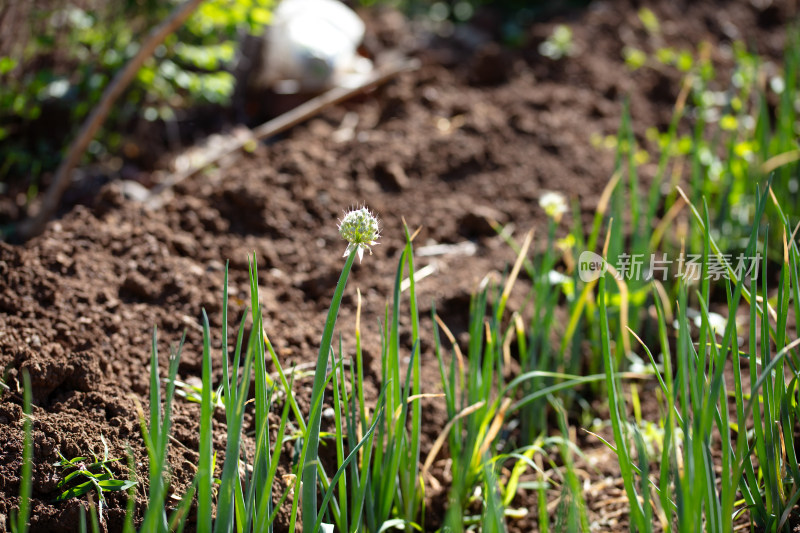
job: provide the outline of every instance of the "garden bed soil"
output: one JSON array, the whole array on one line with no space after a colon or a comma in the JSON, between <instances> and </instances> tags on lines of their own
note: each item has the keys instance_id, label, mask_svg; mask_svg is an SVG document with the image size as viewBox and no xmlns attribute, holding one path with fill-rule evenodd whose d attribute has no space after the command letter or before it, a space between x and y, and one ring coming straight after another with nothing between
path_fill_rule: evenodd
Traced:
<instances>
[{"instance_id":1,"label":"garden bed soil","mask_svg":"<svg viewBox=\"0 0 800 533\"><path fill-rule=\"evenodd\" d=\"M563 191L588 221L613 171L614 153L592 144L592 136L616 134L624 99L629 97L636 136L644 144L646 127L667 127L682 79L671 69L629 71L621 57L624 45L651 51L658 45L637 19L638 2L594 2L585 8L530 27L523 46L512 50L494 43L500 22L483 14L476 19L487 28L486 39L425 38L397 13L379 10L368 15L377 42L419 57L422 67L367 95L331 109L274 142L238 156L234 164L189 178L174 188L161 207L151 210L125 197L118 182L103 187L88 205L76 205L50 224L44 234L23 245L0 244L0 365L8 390L0 402L0 528L8 528L9 512L17 506L22 449L21 370L29 370L33 384L34 447L32 532L77 531L79 500L54 503L59 479L58 452L68 457L102 454L104 437L113 457L125 457L127 445L133 450L139 478L139 512L146 490L147 465L136 404L147 410L151 335L157 325L163 376L169 348L188 332L178 374L184 382L200 375L202 308L207 311L213 332L218 378L224 264L230 260L231 322L238 321L248 302L248 254L256 252L266 329L285 367L315 361L326 312L343 263L344 247L335 224L347 207L366 204L382 218L381 243L352 270L337 327L352 352L357 288L363 297L362 329L373 398L378 387L380 327L404 241L403 220L420 232L414 241L417 249L433 244L458 245L449 254L416 258L417 268L434 264L435 272L417 284L423 328L423 392L439 392L439 373L432 350L431 304L462 341L465 335L469 297L488 272L502 272L515 256L486 220L514 225L516 238L536 227L538 251L545 241L546 216L537 202L547 190ZM663 43L690 50L706 39L719 65L732 66L724 47L734 38L744 40L767 57L780 58L790 8L776 2L662 2L649 4L661 21ZM598 441L578 430L590 520L602 531L623 530L627 506L614 459ZM171 458L173 498L181 496L195 472L198 410L197 404L176 400ZM571 25L577 54L554 62L536 51L558 22ZM424 455L447 421L442 400L425 399ZM527 517L508 520L511 532L535 531L536 501L533 493L518 495L513 506L530 509ZM127 499L111 494L103 528L120 531ZM433 530L445 499L431 489L426 528ZM224 417L217 413L214 447L224 451ZM298 399L307 404L311 381L296 382ZM447 490L446 455L436 467ZM654 174L654 163L642 168L645 181ZM123 477L125 460L113 468Z\"/></svg>"}]
</instances>

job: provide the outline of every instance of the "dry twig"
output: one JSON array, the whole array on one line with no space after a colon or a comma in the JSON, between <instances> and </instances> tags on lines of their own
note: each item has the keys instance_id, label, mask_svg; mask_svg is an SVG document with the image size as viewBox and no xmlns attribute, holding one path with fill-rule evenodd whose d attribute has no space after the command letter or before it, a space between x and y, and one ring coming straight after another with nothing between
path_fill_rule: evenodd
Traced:
<instances>
[{"instance_id":1,"label":"dry twig","mask_svg":"<svg viewBox=\"0 0 800 533\"><path fill-rule=\"evenodd\" d=\"M379 69L362 84L353 88L336 87L261 125L252 130L247 136L238 140L230 147L215 154L208 159L186 170L174 173L152 189L150 196L146 203L149 207L154 208L160 206L159 196L179 183L228 156L237 152L249 144L278 134L318 114L329 107L335 105L384 83L399 74L419 67L419 61L415 59L405 59L395 61Z\"/></svg>"}]
</instances>

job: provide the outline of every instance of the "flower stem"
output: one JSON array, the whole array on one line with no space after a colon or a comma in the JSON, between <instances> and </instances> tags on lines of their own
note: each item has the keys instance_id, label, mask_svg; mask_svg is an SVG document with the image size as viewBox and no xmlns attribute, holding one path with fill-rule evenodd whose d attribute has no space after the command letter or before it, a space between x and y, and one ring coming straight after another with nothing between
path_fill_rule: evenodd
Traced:
<instances>
[{"instance_id":1,"label":"flower stem","mask_svg":"<svg viewBox=\"0 0 800 533\"><path fill-rule=\"evenodd\" d=\"M309 418L306 435L308 440L306 457L302 467L302 519L304 525L311 525L315 524L318 512L317 507L317 471L319 436L321 421L321 417L329 353L337 316L348 277L357 254L357 248L353 248L348 257L337 284L331 305L329 309L321 342L313 385Z\"/></svg>"}]
</instances>

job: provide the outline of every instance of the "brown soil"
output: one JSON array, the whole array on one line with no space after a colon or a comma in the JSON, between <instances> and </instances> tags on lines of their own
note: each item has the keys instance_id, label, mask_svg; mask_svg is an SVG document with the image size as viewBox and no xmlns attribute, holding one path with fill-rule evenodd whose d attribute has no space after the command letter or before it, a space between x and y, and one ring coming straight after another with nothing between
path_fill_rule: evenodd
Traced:
<instances>
[{"instance_id":1,"label":"brown soil","mask_svg":"<svg viewBox=\"0 0 800 533\"><path fill-rule=\"evenodd\" d=\"M379 334L376 318L382 318L403 243L402 218L413 228L422 227L416 244L475 242L476 254L417 258L417 268L435 263L436 273L418 283L418 297L427 318L432 300L449 326L463 338L469 296L488 271L501 271L514 256L485 220L513 223L519 234L534 226L541 235L546 219L537 201L546 190L559 190L578 202L582 213L592 213L613 169L613 153L592 147L590 135L616 133L624 97L630 96L636 134L643 143L647 126L666 127L680 86L680 76L671 69L628 71L620 55L625 44L651 51L657 46L636 17L639 2L594 2L587 9L530 27L523 47L511 51L490 42L416 37L398 14L386 12L369 15L381 46L398 46L422 59L423 67L360 99L333 109L221 171L211 171L182 182L163 206L155 211L125 199L117 182L104 187L89 206L77 206L53 223L42 236L20 247L0 243L0 366L9 388L0 401L0 523L18 503L22 442L20 370L29 369L33 380L35 437L32 531L76 531L80 501L54 503L59 475L57 451L68 457L102 452L101 434L108 441L112 457L125 457L127 444L134 450L138 476L146 480L146 462L135 401L147 406L150 337L158 325L161 362L186 329L188 333L179 373L183 381L199 375L202 338L199 326L202 308L207 310L218 347L224 265L230 259L231 319L238 320L248 299L247 253L257 252L266 328L285 366L314 361L327 307L344 260L336 223L345 208L364 203L380 215L383 229L380 245L352 271L338 325L347 343L352 337L357 287L363 295L362 325L371 368L367 380L377 386ZM701 40L710 40L720 65L731 65L722 51L731 38L743 39L767 57L780 57L789 8L776 3L761 10L748 2L663 2L651 5L662 24L664 42L693 50ZM600 461L584 471L594 489L587 492L591 520L603 531L621 530L625 523L624 496L613 459L592 438L579 437L588 456ZM178 400L175 413L175 439L170 456L174 494L181 495L194 473L197 444L197 405ZM556 23L568 23L574 32L577 56L553 62L536 51ZM442 404L428 399L423 454L447 422ZM423 342L424 390L438 392L438 370L427 333ZM514 506L530 509L529 517L509 521L511 531L535 531L536 499L518 496ZM105 528L119 532L124 514L125 497L111 494ZM224 425L220 416L214 448L224 451ZM341 127L350 112L359 118L353 130ZM431 506L427 523L431 528L442 509ZM311 387L308 380L297 384L301 399ZM655 171L651 164L643 170L645 179ZM499 26L486 15L490 32Z\"/></svg>"}]
</instances>

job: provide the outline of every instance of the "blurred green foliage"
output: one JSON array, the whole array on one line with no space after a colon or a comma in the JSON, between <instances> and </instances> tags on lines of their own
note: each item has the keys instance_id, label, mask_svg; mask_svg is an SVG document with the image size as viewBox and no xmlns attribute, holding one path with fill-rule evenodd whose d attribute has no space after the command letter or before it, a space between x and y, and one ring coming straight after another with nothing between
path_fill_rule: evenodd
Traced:
<instances>
[{"instance_id":1,"label":"blurred green foliage","mask_svg":"<svg viewBox=\"0 0 800 533\"><path fill-rule=\"evenodd\" d=\"M558 24L554 29L551 35L539 45L539 53L554 60L558 60L564 57L574 55L576 50L573 38L573 34L571 28L562 24Z\"/></svg>"},{"instance_id":2,"label":"blurred green foliage","mask_svg":"<svg viewBox=\"0 0 800 533\"><path fill-rule=\"evenodd\" d=\"M471 22L483 12L491 12L491 19L499 15L501 26L501 38L507 46L521 46L524 42L525 29L536 20L544 20L557 14L584 7L589 4L589 0L357 0L363 6L388 5L402 11L410 17L418 17L434 23L440 23L445 29L456 23ZM444 31L444 36L448 35L450 31Z\"/></svg>"},{"instance_id":3,"label":"blurred green foliage","mask_svg":"<svg viewBox=\"0 0 800 533\"><path fill-rule=\"evenodd\" d=\"M678 72L683 76L682 93L672 121L667 128L651 126L646 130L646 141L664 155L659 163L660 172L665 173L668 158L675 158L672 180L676 185L684 169L688 177L690 199L694 205L707 205L716 218L712 219L711 235L723 250L741 250L749 237L738 229L754 216L756 201L753 184L770 175L773 179L771 190L780 201L782 209L792 217L800 216L800 65L800 26L793 24L787 28L782 64L760 55L744 42L734 41L716 53L708 41L700 42L695 49L676 49L664 46L657 40L651 41L650 52L626 46L621 52L629 70L649 69L666 74ZM648 153L635 143L632 147L613 138L594 135L591 143L631 155L636 164L647 163ZM645 30L654 37L660 30L659 20L649 10L641 9L638 15ZM782 227L774 224L770 242L782 243ZM723 69L714 56L728 57L733 62L733 70ZM778 261L783 257L780 246L772 251ZM693 245L698 247L702 236L695 233ZM674 191L668 205L676 198Z\"/></svg>"},{"instance_id":4,"label":"blurred green foliage","mask_svg":"<svg viewBox=\"0 0 800 533\"><path fill-rule=\"evenodd\" d=\"M150 29L160 23L182 1L134 0L64 0L48 3L36 0L24 13L22 37L10 47L0 50L0 184L11 177L29 178L34 190L39 176L57 165L66 146L83 120L98 102L109 81L134 56ZM174 120L176 111L198 104L226 104L229 100L235 84L231 70L241 36L247 32L257 34L269 23L274 0L207 0L177 32L169 36L142 68L122 99L117 102L103 130L89 148L89 158L96 158L119 152L126 131L132 130L137 121Z\"/></svg>"}]
</instances>

